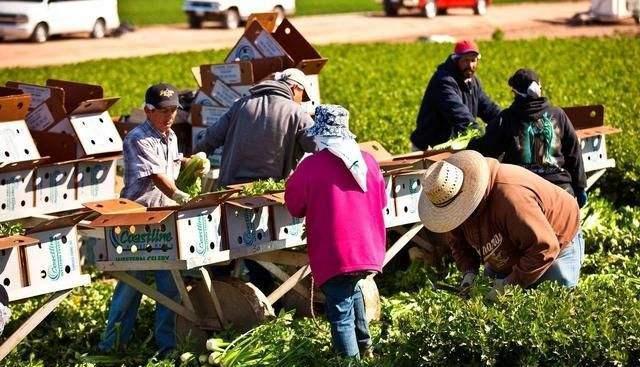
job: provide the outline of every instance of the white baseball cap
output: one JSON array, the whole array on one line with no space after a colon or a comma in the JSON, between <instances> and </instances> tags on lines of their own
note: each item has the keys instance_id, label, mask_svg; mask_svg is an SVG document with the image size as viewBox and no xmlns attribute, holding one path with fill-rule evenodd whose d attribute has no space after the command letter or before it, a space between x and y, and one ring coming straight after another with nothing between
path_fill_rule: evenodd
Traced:
<instances>
[{"instance_id":1,"label":"white baseball cap","mask_svg":"<svg viewBox=\"0 0 640 367\"><path fill-rule=\"evenodd\" d=\"M294 82L300 86L304 91L303 97L303 101L309 101L310 99L308 93L311 87L308 79L306 75L300 70L296 68L290 68L285 70L280 73L276 73L275 78L277 80L285 82Z\"/></svg>"}]
</instances>

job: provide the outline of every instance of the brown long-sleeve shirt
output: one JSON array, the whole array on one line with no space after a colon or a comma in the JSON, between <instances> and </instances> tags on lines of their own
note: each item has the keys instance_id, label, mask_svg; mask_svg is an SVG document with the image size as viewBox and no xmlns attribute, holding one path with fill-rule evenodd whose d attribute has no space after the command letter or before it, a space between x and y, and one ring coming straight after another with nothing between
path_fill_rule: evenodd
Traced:
<instances>
[{"instance_id":1,"label":"brown long-sleeve shirt","mask_svg":"<svg viewBox=\"0 0 640 367\"><path fill-rule=\"evenodd\" d=\"M476 210L462 225L453 231L453 239L450 244L455 261L461 271L477 271L481 262L495 272L507 274L506 283L527 287L540 278L560 253L571 241L579 229L579 209L576 201L570 194L533 173L519 166L500 163L494 159L486 158L490 169L490 180L485 196Z\"/></svg>"}]
</instances>

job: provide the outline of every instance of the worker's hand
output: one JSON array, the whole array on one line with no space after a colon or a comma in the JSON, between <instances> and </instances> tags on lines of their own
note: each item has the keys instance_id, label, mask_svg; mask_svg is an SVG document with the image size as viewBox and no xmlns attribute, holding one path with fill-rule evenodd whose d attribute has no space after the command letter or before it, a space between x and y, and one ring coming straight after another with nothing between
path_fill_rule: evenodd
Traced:
<instances>
[{"instance_id":1,"label":"worker's hand","mask_svg":"<svg viewBox=\"0 0 640 367\"><path fill-rule=\"evenodd\" d=\"M503 294L504 292L504 287L505 283L504 279L495 279L494 282L493 286L489 292L485 295L485 299L489 301L493 302L497 301L498 296Z\"/></svg>"},{"instance_id":2,"label":"worker's hand","mask_svg":"<svg viewBox=\"0 0 640 367\"><path fill-rule=\"evenodd\" d=\"M583 189L577 189L576 191L575 189L575 194L578 204L580 208L584 207L586 205L588 196L587 195L586 191Z\"/></svg>"},{"instance_id":3,"label":"worker's hand","mask_svg":"<svg viewBox=\"0 0 640 367\"><path fill-rule=\"evenodd\" d=\"M191 199L190 195L178 189L176 189L171 198L171 199L175 201L180 205L182 205L186 203Z\"/></svg>"},{"instance_id":4,"label":"worker's hand","mask_svg":"<svg viewBox=\"0 0 640 367\"><path fill-rule=\"evenodd\" d=\"M473 285L475 280L476 274L476 273L471 271L467 271L463 276L462 280L460 284L460 294L462 297L466 297L469 295L471 288Z\"/></svg>"},{"instance_id":5,"label":"worker's hand","mask_svg":"<svg viewBox=\"0 0 640 367\"><path fill-rule=\"evenodd\" d=\"M205 152L198 152L189 159L191 159L196 156L201 159L203 160L203 168L195 172L200 177L204 177L210 170L210 162Z\"/></svg>"}]
</instances>

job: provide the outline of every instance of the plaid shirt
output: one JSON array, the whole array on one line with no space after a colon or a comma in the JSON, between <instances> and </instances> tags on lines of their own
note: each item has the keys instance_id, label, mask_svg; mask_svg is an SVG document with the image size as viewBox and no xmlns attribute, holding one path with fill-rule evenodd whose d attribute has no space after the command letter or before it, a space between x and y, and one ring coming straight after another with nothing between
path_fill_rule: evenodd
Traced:
<instances>
[{"instance_id":1,"label":"plaid shirt","mask_svg":"<svg viewBox=\"0 0 640 367\"><path fill-rule=\"evenodd\" d=\"M151 175L156 174L165 174L171 179L175 180L179 174L182 155L178 150L176 134L171 129L166 139L147 121L129 132L123 142L124 168L124 187L121 192L120 196L137 202L148 207L155 207L175 205L175 202L161 192L154 184Z\"/></svg>"}]
</instances>

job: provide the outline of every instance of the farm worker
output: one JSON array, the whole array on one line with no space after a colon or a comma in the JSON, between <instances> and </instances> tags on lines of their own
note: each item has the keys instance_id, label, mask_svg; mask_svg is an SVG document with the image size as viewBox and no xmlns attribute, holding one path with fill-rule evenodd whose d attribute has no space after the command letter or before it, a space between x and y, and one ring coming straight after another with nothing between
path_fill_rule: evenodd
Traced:
<instances>
[{"instance_id":1,"label":"farm worker","mask_svg":"<svg viewBox=\"0 0 640 367\"><path fill-rule=\"evenodd\" d=\"M587 200L586 188L586 177L582 160L582 153L579 140L569 118L561 108L553 106L543 94L540 79L535 71L528 69L518 69L508 81L514 95L514 100L510 107L502 111L495 123L488 126L485 135L470 142L469 149L477 150L486 156L497 158L504 154L502 162L522 166L566 190L577 198L580 207L584 206Z\"/></svg>"},{"instance_id":2,"label":"farm worker","mask_svg":"<svg viewBox=\"0 0 640 367\"><path fill-rule=\"evenodd\" d=\"M486 273L495 278L495 283L486 298L494 300L507 284L518 285L524 288L531 288L547 280L555 281L566 287L572 287L577 284L584 253L584 242L579 223L580 217L577 202L569 193L521 166L500 163L492 158L486 158L476 151L466 150L455 154L430 166L422 177L423 193L419 201L419 215L426 228L437 233L451 232L453 239L449 242L456 265L463 274L463 288L471 285L482 263Z\"/></svg>"},{"instance_id":3,"label":"farm worker","mask_svg":"<svg viewBox=\"0 0 640 367\"><path fill-rule=\"evenodd\" d=\"M452 139L464 132L469 128L477 128L476 118L480 117L486 124L491 122L500 114L500 109L485 93L479 80L475 75L481 55L478 47L473 41L464 40L455 44L454 52L437 69L428 84L421 104L416 123L416 128L409 137L415 149L424 150Z\"/></svg>"},{"instance_id":4,"label":"farm worker","mask_svg":"<svg viewBox=\"0 0 640 367\"><path fill-rule=\"evenodd\" d=\"M386 235L382 212L386 204L385 184L376 160L369 154L361 151L348 127L349 113L344 107L333 105L319 105L315 111L315 124L307 133L314 138L320 150L301 162L286 183L285 196L286 207L294 217L305 217L309 257L313 278L325 295L327 317L330 323L333 345L338 354L355 357L371 354L371 339L366 318L363 297L359 281L371 274L380 272L384 260Z\"/></svg>"},{"instance_id":5,"label":"farm worker","mask_svg":"<svg viewBox=\"0 0 640 367\"><path fill-rule=\"evenodd\" d=\"M147 120L129 132L123 142L124 168L124 186L120 196L137 202L148 207L159 207L185 203L190 199L189 195L176 188L174 181L178 176L181 164L188 161L178 152L177 137L171 129L179 107L178 92L172 85L161 83L148 88L145 95L145 111ZM98 347L105 352L117 348L116 339L122 347L130 341L142 294L122 281L118 281L111 302L106 330ZM164 355L176 348L175 322L175 313L157 302L155 320L155 338L160 356ZM159 292L174 300L178 300L178 292L170 271L154 271L155 283ZM129 274L144 282L149 272L134 271ZM198 173L204 176L210 167L206 166Z\"/></svg>"},{"instance_id":6,"label":"farm worker","mask_svg":"<svg viewBox=\"0 0 640 367\"><path fill-rule=\"evenodd\" d=\"M309 86L308 79L300 69L291 68L275 74L275 80L266 80L250 89L250 94L236 101L217 123L208 127L202 140L195 149L210 154L216 149L224 145L218 182L219 187L271 178L278 180L286 178L294 167L304 152L311 152L315 150L312 140L304 136L304 131L313 124L312 117L301 107L301 102L309 100L307 93ZM244 260L251 282L265 293L269 293L275 289L271 274L252 260Z\"/></svg>"}]
</instances>

